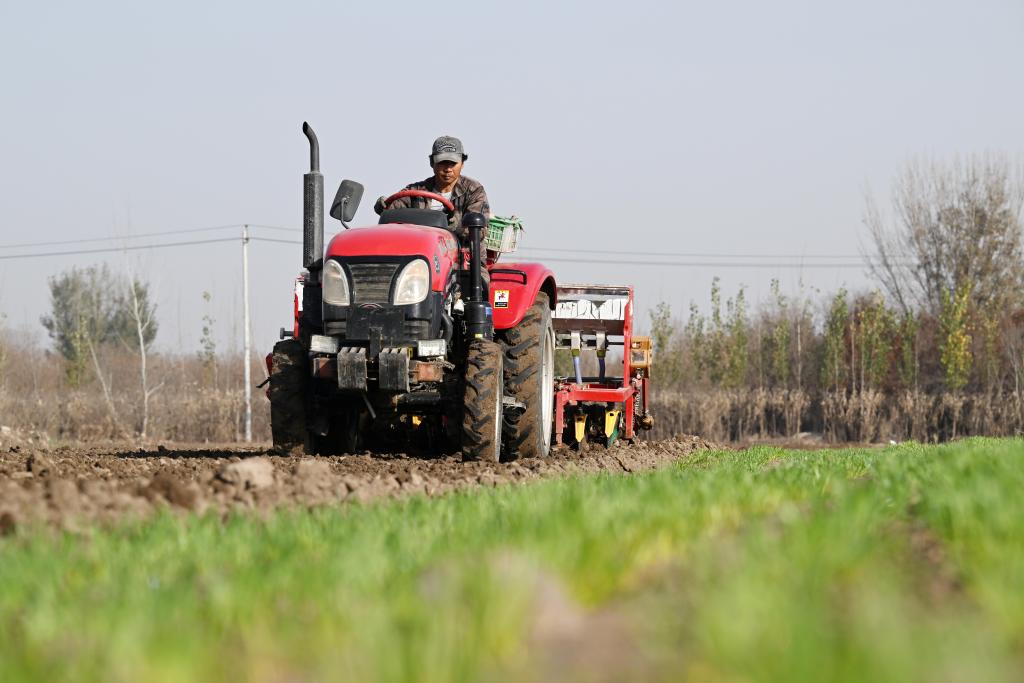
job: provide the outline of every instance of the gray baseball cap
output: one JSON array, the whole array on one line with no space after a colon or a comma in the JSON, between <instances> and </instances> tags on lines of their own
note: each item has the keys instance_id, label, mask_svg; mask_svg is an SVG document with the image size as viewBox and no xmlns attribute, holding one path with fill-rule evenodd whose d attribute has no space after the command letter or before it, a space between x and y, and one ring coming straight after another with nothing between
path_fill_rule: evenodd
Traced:
<instances>
[{"instance_id":1,"label":"gray baseball cap","mask_svg":"<svg viewBox=\"0 0 1024 683\"><path fill-rule=\"evenodd\" d=\"M457 138L450 136L441 136L434 141L431 156L431 164L443 161L461 162L469 158L465 153L462 142Z\"/></svg>"}]
</instances>

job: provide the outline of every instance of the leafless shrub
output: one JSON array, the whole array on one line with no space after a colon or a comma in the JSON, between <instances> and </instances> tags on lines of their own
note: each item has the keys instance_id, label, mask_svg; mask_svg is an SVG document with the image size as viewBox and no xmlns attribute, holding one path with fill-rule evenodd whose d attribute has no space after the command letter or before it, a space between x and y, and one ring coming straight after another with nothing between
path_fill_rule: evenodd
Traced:
<instances>
[{"instance_id":1,"label":"leafless shrub","mask_svg":"<svg viewBox=\"0 0 1024 683\"><path fill-rule=\"evenodd\" d=\"M696 392L658 391L653 396L652 407L656 422L651 438L668 438L679 433L695 433L717 441L795 438L801 434L814 434L832 443L903 441L938 441L973 435L1009 436L1024 433L1024 402L1018 395L964 394L942 393L933 396L916 390L893 394L871 391L856 394L828 391L813 399L798 392L738 392L726 389L705 389ZM799 426L776 419L778 411L802 414Z\"/></svg>"},{"instance_id":2,"label":"leafless shrub","mask_svg":"<svg viewBox=\"0 0 1024 683\"><path fill-rule=\"evenodd\" d=\"M1024 173L1020 166L997 154L957 160L950 164L910 162L894 184L892 200L895 223L886 221L876 202L869 196L866 201L865 222L871 234L875 253L870 265L872 272L892 299L905 313L917 308L937 316L949 292L958 292L970 286L973 308L1002 307L1020 303L1024 285L1024 265L1021 242L1021 211L1024 204Z\"/></svg>"},{"instance_id":3,"label":"leafless shrub","mask_svg":"<svg viewBox=\"0 0 1024 683\"><path fill-rule=\"evenodd\" d=\"M194 442L221 442L241 439L243 400L241 357L237 354L216 356L218 384L208 382L208 359L151 353L147 358L148 372L162 384L160 393L151 394L148 409L141 405L138 385L139 361L137 351L109 346L99 348L96 358L106 377L111 406L107 407L103 386L94 378L74 387L68 385L63 359L56 354L42 350L29 340L11 339L9 334L6 343L8 359L0 384L0 424L56 440L95 441L126 438L124 428L112 417L116 415L132 424L142 424L145 410L149 412L146 437L133 436L141 441L168 440ZM260 389L254 397L254 437L269 440L269 409Z\"/></svg>"}]
</instances>

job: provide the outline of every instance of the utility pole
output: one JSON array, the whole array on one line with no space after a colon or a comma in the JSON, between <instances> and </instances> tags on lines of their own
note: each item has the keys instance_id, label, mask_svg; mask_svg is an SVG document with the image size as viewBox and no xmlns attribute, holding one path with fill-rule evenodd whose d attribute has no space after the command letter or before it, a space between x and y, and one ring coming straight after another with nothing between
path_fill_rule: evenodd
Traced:
<instances>
[{"instance_id":1,"label":"utility pole","mask_svg":"<svg viewBox=\"0 0 1024 683\"><path fill-rule=\"evenodd\" d=\"M245 425L244 429L245 439L247 443L251 442L252 436L251 365L250 361L251 351L250 326L249 281L248 256L249 233L247 223L243 227L242 247L243 255L243 307L244 347L243 351L244 359L244 385L245 407Z\"/></svg>"}]
</instances>

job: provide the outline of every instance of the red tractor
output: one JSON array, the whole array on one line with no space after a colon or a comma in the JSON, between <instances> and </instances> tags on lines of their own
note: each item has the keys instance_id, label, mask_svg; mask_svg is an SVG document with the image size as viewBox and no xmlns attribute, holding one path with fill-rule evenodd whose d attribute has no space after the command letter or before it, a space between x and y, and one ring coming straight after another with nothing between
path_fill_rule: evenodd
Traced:
<instances>
[{"instance_id":1,"label":"red tractor","mask_svg":"<svg viewBox=\"0 0 1024 683\"><path fill-rule=\"evenodd\" d=\"M415 190L398 191L384 203L412 194L438 200L446 211L410 208L384 209L378 225L347 230L364 191L360 183L342 181L329 213L346 227L323 248L323 187L317 138L307 123L302 126L310 144L311 170L304 178L303 274L296 279L293 325L267 358L274 447L290 452L349 453L367 448L394 449L412 446L433 452L462 452L464 458L494 461L524 457L546 457L553 443L562 443L565 418L571 412L574 425L597 424L597 412L580 391L608 389L596 399L602 404L623 403L614 429L605 429L609 412L603 413L602 432L633 438L635 425L645 427L647 364L605 386L603 352L600 381L585 382L577 369L575 383L555 377L555 346L571 347L574 356L600 338L575 332L557 332L554 323L559 291L552 271L537 263L497 263L502 247L493 233L483 245L484 215L469 213L463 219L470 243L463 247L448 228L451 203L442 196ZM614 327L625 349L633 348L624 322ZM632 290L628 288L628 305L617 309L632 316ZM579 425L569 435L571 443L582 443Z\"/></svg>"}]
</instances>

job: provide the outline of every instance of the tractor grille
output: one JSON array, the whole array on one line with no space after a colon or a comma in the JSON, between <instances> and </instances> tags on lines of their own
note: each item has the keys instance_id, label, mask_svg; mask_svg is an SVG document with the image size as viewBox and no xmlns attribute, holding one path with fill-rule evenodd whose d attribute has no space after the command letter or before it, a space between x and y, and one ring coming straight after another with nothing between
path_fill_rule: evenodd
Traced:
<instances>
[{"instance_id":1,"label":"tractor grille","mask_svg":"<svg viewBox=\"0 0 1024 683\"><path fill-rule=\"evenodd\" d=\"M390 292L393 278L398 267L398 263L350 263L348 266L352 276L353 296L353 304L369 303L385 304L390 303Z\"/></svg>"},{"instance_id":2,"label":"tractor grille","mask_svg":"<svg viewBox=\"0 0 1024 683\"><path fill-rule=\"evenodd\" d=\"M426 320L405 320L403 324L403 341L412 341L423 340L433 338L430 333L430 321ZM347 320L340 320L338 321L329 321L325 322L325 333L329 335L339 335L343 338L347 338Z\"/></svg>"}]
</instances>

